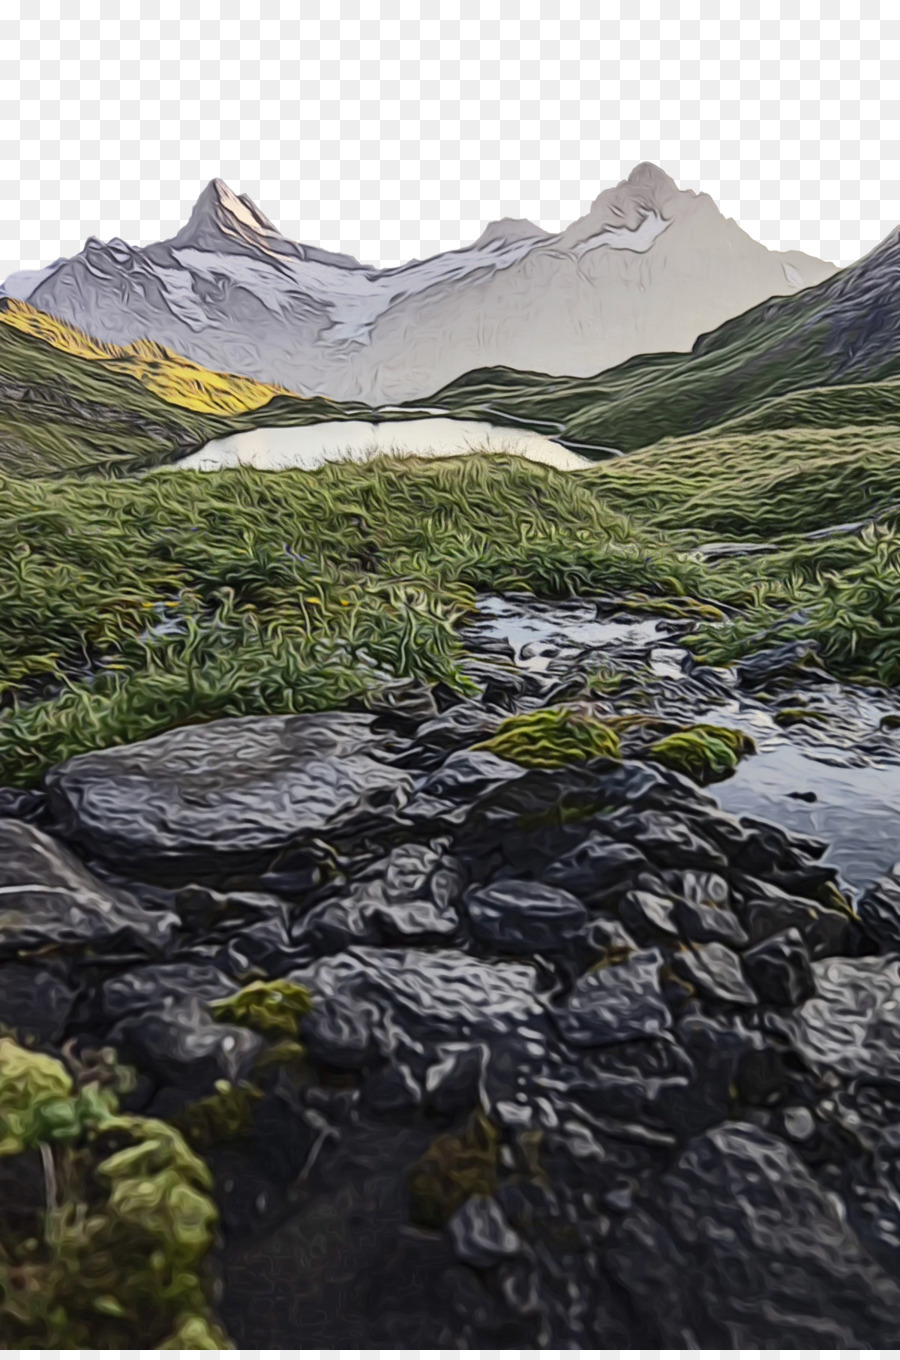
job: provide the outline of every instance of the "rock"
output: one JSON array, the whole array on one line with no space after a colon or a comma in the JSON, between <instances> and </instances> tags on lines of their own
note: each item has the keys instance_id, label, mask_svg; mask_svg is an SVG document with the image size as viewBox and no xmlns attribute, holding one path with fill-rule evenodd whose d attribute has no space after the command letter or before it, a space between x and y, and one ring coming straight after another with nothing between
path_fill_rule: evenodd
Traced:
<instances>
[{"instance_id":1,"label":"rock","mask_svg":"<svg viewBox=\"0 0 900 1360\"><path fill-rule=\"evenodd\" d=\"M859 901L858 913L863 926L868 934L883 950L893 952L900 951L900 864L894 866L891 873L880 878L866 889Z\"/></svg>"},{"instance_id":2,"label":"rock","mask_svg":"<svg viewBox=\"0 0 900 1360\"><path fill-rule=\"evenodd\" d=\"M756 1005L757 998L744 977L739 957L723 944L709 943L676 953L672 958L671 966L674 973L695 988L700 995L712 1001L744 1006Z\"/></svg>"},{"instance_id":3,"label":"rock","mask_svg":"<svg viewBox=\"0 0 900 1360\"><path fill-rule=\"evenodd\" d=\"M0 819L23 821L38 825L43 820L46 810L46 800L42 791L0 787Z\"/></svg>"},{"instance_id":4,"label":"rock","mask_svg":"<svg viewBox=\"0 0 900 1360\"><path fill-rule=\"evenodd\" d=\"M347 840L368 833L376 836L394 822L412 784L410 775L390 765L391 739L374 734L372 717L347 712L258 718L234 718L174 729L150 740L76 756L48 773L46 783L49 809L63 835L107 861L119 862L154 877L179 876L214 882L237 868L267 869L282 851L308 852L316 838Z\"/></svg>"},{"instance_id":5,"label":"rock","mask_svg":"<svg viewBox=\"0 0 900 1360\"><path fill-rule=\"evenodd\" d=\"M733 912L726 908L681 900L675 902L673 912L678 931L681 937L693 943L718 943L739 948L748 943L748 935Z\"/></svg>"},{"instance_id":6,"label":"rock","mask_svg":"<svg viewBox=\"0 0 900 1360\"><path fill-rule=\"evenodd\" d=\"M339 952L353 944L435 944L448 941L460 929L456 906L464 880L459 864L444 852L443 846L404 845L396 848L345 887L337 889L309 911L293 932L294 943L309 947L314 953Z\"/></svg>"},{"instance_id":7,"label":"rock","mask_svg":"<svg viewBox=\"0 0 900 1360\"><path fill-rule=\"evenodd\" d=\"M660 974L663 957L659 949L649 949L637 953L625 961L597 969L582 976L572 990L564 1006L554 1011L554 1018L561 1034L568 1043L578 1046L597 1046L623 1043L628 1040L662 1035L670 1028L672 1016L663 998Z\"/></svg>"},{"instance_id":8,"label":"rock","mask_svg":"<svg viewBox=\"0 0 900 1360\"><path fill-rule=\"evenodd\" d=\"M819 655L819 645L814 640L802 639L757 652L742 659L736 667L739 683L745 688L753 690L762 688L774 682L796 678L798 671L806 678L824 673L813 664Z\"/></svg>"},{"instance_id":9,"label":"rock","mask_svg":"<svg viewBox=\"0 0 900 1360\"><path fill-rule=\"evenodd\" d=\"M812 969L817 995L808 1000L782 1023L795 1049L814 1072L820 1074L833 1073L852 1081L870 1080L885 1087L900 1088L900 959L879 957L853 959L833 958L814 963Z\"/></svg>"},{"instance_id":10,"label":"rock","mask_svg":"<svg viewBox=\"0 0 900 1360\"><path fill-rule=\"evenodd\" d=\"M846 913L827 908L804 898L791 895L770 883L743 876L733 876L733 880L740 890L742 901L738 914L753 944L789 929L797 928L813 960L855 952L858 928Z\"/></svg>"},{"instance_id":11,"label":"rock","mask_svg":"<svg viewBox=\"0 0 900 1360\"><path fill-rule=\"evenodd\" d=\"M304 1040L320 1062L346 1066L348 1048L361 1064L376 1055L393 1065L406 1062L417 1080L424 1080L426 1070L445 1057L445 1044L458 1053L460 1042L475 1050L483 1042L494 1052L510 1036L521 1058L527 1043L535 1043L541 1053L543 1011L536 994L537 976L534 967L518 962L489 963L454 950L386 950L358 947L291 973L291 979L309 986L315 1002L303 1025Z\"/></svg>"},{"instance_id":12,"label":"rock","mask_svg":"<svg viewBox=\"0 0 900 1360\"><path fill-rule=\"evenodd\" d=\"M675 904L672 900L647 891L630 890L622 897L618 908L620 917L624 925L634 933L636 938L645 942L660 934L672 938L678 937L678 927L673 916Z\"/></svg>"},{"instance_id":13,"label":"rock","mask_svg":"<svg viewBox=\"0 0 900 1360\"><path fill-rule=\"evenodd\" d=\"M652 1186L645 1205L619 1222L605 1254L606 1264L629 1295L636 1315L643 1317L640 1344L659 1347L798 1349L870 1348L894 1345L900 1287L867 1255L835 1200L815 1181L795 1152L775 1137L748 1124L725 1123L694 1138L669 1171Z\"/></svg>"},{"instance_id":14,"label":"rock","mask_svg":"<svg viewBox=\"0 0 900 1360\"><path fill-rule=\"evenodd\" d=\"M53 963L43 966L33 963L7 961L0 964L0 1025L14 1030L21 1042L30 1040L40 1043L58 1044L64 1035L77 995L66 972Z\"/></svg>"},{"instance_id":15,"label":"rock","mask_svg":"<svg viewBox=\"0 0 900 1360\"><path fill-rule=\"evenodd\" d=\"M758 995L763 1001L776 1006L794 1008L800 1005L815 993L815 982L809 955L798 930L792 929L769 938L745 953L743 960L744 968Z\"/></svg>"},{"instance_id":16,"label":"rock","mask_svg":"<svg viewBox=\"0 0 900 1360\"><path fill-rule=\"evenodd\" d=\"M592 832L581 844L548 866L542 875L542 881L548 885L563 888L577 897L589 908L595 908L610 899L610 889L615 888L624 892L631 881L648 868L647 860L642 852L630 844L618 844L602 833Z\"/></svg>"},{"instance_id":17,"label":"rock","mask_svg":"<svg viewBox=\"0 0 900 1360\"><path fill-rule=\"evenodd\" d=\"M437 770L419 782L403 813L404 821L411 824L438 823L450 826L464 822L469 812L471 804L496 789L526 776L525 768L512 762L504 760L490 751L467 750L451 753Z\"/></svg>"},{"instance_id":18,"label":"rock","mask_svg":"<svg viewBox=\"0 0 900 1360\"><path fill-rule=\"evenodd\" d=\"M466 899L466 910L473 936L484 945L499 952L517 955L565 950L588 918L583 903L564 889L526 880L509 878L470 892Z\"/></svg>"},{"instance_id":19,"label":"rock","mask_svg":"<svg viewBox=\"0 0 900 1360\"><path fill-rule=\"evenodd\" d=\"M108 1022L112 1023L108 1041L164 1084L202 1094L208 1093L220 1078L233 1083L247 1076L264 1043L260 1037L247 1029L214 1021L203 1003L228 997L238 990L237 985L209 964L170 964L136 970L107 981L101 989L101 1004Z\"/></svg>"},{"instance_id":20,"label":"rock","mask_svg":"<svg viewBox=\"0 0 900 1360\"><path fill-rule=\"evenodd\" d=\"M521 1240L510 1226L498 1204L491 1196L475 1195L466 1200L450 1219L447 1228L456 1257L467 1264L480 1269L489 1268L520 1254L523 1249Z\"/></svg>"},{"instance_id":21,"label":"rock","mask_svg":"<svg viewBox=\"0 0 900 1360\"><path fill-rule=\"evenodd\" d=\"M254 974L266 978L278 977L305 962L307 957L291 937L283 921L276 916L234 930L223 943L219 957L223 969L236 978L244 978Z\"/></svg>"},{"instance_id":22,"label":"rock","mask_svg":"<svg viewBox=\"0 0 900 1360\"><path fill-rule=\"evenodd\" d=\"M640 814L639 823L630 838L654 865L661 869L689 868L694 869L723 869L727 862L722 852L709 840L673 814L654 810L648 810Z\"/></svg>"},{"instance_id":23,"label":"rock","mask_svg":"<svg viewBox=\"0 0 900 1360\"><path fill-rule=\"evenodd\" d=\"M19 955L51 949L71 951L86 950L97 953L125 952L160 953L170 944L180 922L172 912L145 910L134 895L97 879L68 850L48 834L21 821L0 820L0 955Z\"/></svg>"}]
</instances>

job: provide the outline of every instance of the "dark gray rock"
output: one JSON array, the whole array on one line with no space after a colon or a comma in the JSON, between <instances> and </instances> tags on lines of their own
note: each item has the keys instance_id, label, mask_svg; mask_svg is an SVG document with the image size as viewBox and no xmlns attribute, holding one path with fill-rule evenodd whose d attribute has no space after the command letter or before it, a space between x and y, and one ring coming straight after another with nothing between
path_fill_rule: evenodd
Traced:
<instances>
[{"instance_id":1,"label":"dark gray rock","mask_svg":"<svg viewBox=\"0 0 900 1360\"><path fill-rule=\"evenodd\" d=\"M0 955L21 955L50 949L68 951L161 953L170 943L180 923L172 912L146 910L134 895L94 877L66 847L44 832L21 821L0 820Z\"/></svg>"},{"instance_id":2,"label":"dark gray rock","mask_svg":"<svg viewBox=\"0 0 900 1360\"><path fill-rule=\"evenodd\" d=\"M654 1346L740 1349L877 1347L893 1345L900 1302L900 1287L868 1256L835 1200L817 1183L794 1151L776 1138L748 1124L724 1124L693 1139L668 1173L652 1186L646 1205L619 1222L604 1256L643 1321L641 1344Z\"/></svg>"},{"instance_id":3,"label":"dark gray rock","mask_svg":"<svg viewBox=\"0 0 900 1360\"><path fill-rule=\"evenodd\" d=\"M813 1071L820 1074L833 1073L852 1081L873 1081L887 1087L900 1087L900 958L870 957L853 959L836 958L814 963L812 970L817 994L783 1022L796 1050Z\"/></svg>"},{"instance_id":4,"label":"dark gray rock","mask_svg":"<svg viewBox=\"0 0 900 1360\"><path fill-rule=\"evenodd\" d=\"M699 944L716 942L739 949L748 943L748 935L733 912L726 908L682 900L675 903L673 913L679 934L688 941Z\"/></svg>"},{"instance_id":5,"label":"dark gray rock","mask_svg":"<svg viewBox=\"0 0 900 1360\"><path fill-rule=\"evenodd\" d=\"M678 928L674 915L675 903L670 899L648 891L630 890L621 899L618 909L621 920L640 942L644 943L660 935L671 938L678 937Z\"/></svg>"},{"instance_id":6,"label":"dark gray rock","mask_svg":"<svg viewBox=\"0 0 900 1360\"><path fill-rule=\"evenodd\" d=\"M207 1008L209 1002L228 997L238 991L238 985L210 964L177 963L136 969L105 982L100 991L102 1010L110 1027L109 1042L163 1084L200 1095L210 1092L217 1080L237 1081L248 1075L264 1043L259 1036L243 1028L214 1021Z\"/></svg>"},{"instance_id":7,"label":"dark gray rock","mask_svg":"<svg viewBox=\"0 0 900 1360\"><path fill-rule=\"evenodd\" d=\"M304 1040L320 1062L348 1065L348 1056L359 1066L375 1056L393 1064L407 1063L417 1080L424 1080L425 1072L444 1057L444 1045L451 1044L456 1052L461 1042L476 1050L481 1042L497 1050L505 1038L512 1038L520 1056L529 1042L541 1051L543 1010L536 995L537 976L534 967L518 962L487 963L455 950L384 950L361 947L316 962L291 974L292 979L306 984L314 994L314 1004L303 1025Z\"/></svg>"},{"instance_id":8,"label":"dark gray rock","mask_svg":"<svg viewBox=\"0 0 900 1360\"><path fill-rule=\"evenodd\" d=\"M769 938L745 953L743 957L744 968L758 995L765 1002L779 1007L792 1008L799 1006L815 993L815 982L810 957L798 930L792 929Z\"/></svg>"},{"instance_id":9,"label":"dark gray rock","mask_svg":"<svg viewBox=\"0 0 900 1360\"><path fill-rule=\"evenodd\" d=\"M523 1248L521 1240L511 1227L497 1202L489 1196L477 1195L469 1198L456 1212L446 1226L456 1257L467 1264L480 1269L490 1268L522 1253Z\"/></svg>"},{"instance_id":10,"label":"dark gray rock","mask_svg":"<svg viewBox=\"0 0 900 1360\"><path fill-rule=\"evenodd\" d=\"M709 943L681 951L673 955L671 965L676 975L689 984L702 996L712 1001L743 1006L752 1006L756 1004L757 998L743 975L740 958L723 944Z\"/></svg>"},{"instance_id":11,"label":"dark gray rock","mask_svg":"<svg viewBox=\"0 0 900 1360\"><path fill-rule=\"evenodd\" d=\"M489 949L516 955L565 950L588 918L582 902L564 889L522 879L508 878L472 891L466 896L466 910L473 937Z\"/></svg>"},{"instance_id":12,"label":"dark gray rock","mask_svg":"<svg viewBox=\"0 0 900 1360\"><path fill-rule=\"evenodd\" d=\"M681 818L671 813L651 809L640 814L639 824L630 838L653 865L661 869L689 868L696 870L724 869L727 863L725 856L712 840L695 830Z\"/></svg>"},{"instance_id":13,"label":"dark gray rock","mask_svg":"<svg viewBox=\"0 0 900 1360\"><path fill-rule=\"evenodd\" d=\"M751 690L760 689L777 682L796 678L799 671L807 679L812 674L823 674L815 664L820 651L818 643L809 639L801 639L757 652L742 659L737 665L736 670L739 682L743 687Z\"/></svg>"},{"instance_id":14,"label":"dark gray rock","mask_svg":"<svg viewBox=\"0 0 900 1360\"><path fill-rule=\"evenodd\" d=\"M637 875L649 867L644 854L633 845L616 843L603 833L594 832L575 848L548 866L542 875L542 881L549 885L563 888L576 896L589 908L595 908L611 900L610 889L618 889L624 893Z\"/></svg>"},{"instance_id":15,"label":"dark gray rock","mask_svg":"<svg viewBox=\"0 0 900 1360\"><path fill-rule=\"evenodd\" d=\"M813 960L857 952L859 929L847 914L786 892L774 885L758 879L740 876L735 879L740 888L742 903L736 910L753 944L789 929L796 928L803 939Z\"/></svg>"},{"instance_id":16,"label":"dark gray rock","mask_svg":"<svg viewBox=\"0 0 900 1360\"><path fill-rule=\"evenodd\" d=\"M588 1047L623 1043L632 1039L652 1037L663 1034L670 1028L672 1017L663 997L660 973L663 957L658 949L649 949L637 953L623 962L596 969L580 978L572 990L565 1004L553 1013L562 1037L570 1044Z\"/></svg>"},{"instance_id":17,"label":"dark gray rock","mask_svg":"<svg viewBox=\"0 0 900 1360\"><path fill-rule=\"evenodd\" d=\"M403 820L414 825L432 823L449 826L462 823L466 818L472 804L494 790L526 776L525 768L485 750L465 750L451 753L439 768L419 782L403 813Z\"/></svg>"},{"instance_id":18,"label":"dark gray rock","mask_svg":"<svg viewBox=\"0 0 900 1360\"><path fill-rule=\"evenodd\" d=\"M885 875L870 885L859 900L858 913L864 929L883 950L893 952L900 951L900 864L897 864L889 875Z\"/></svg>"},{"instance_id":19,"label":"dark gray rock","mask_svg":"<svg viewBox=\"0 0 900 1360\"><path fill-rule=\"evenodd\" d=\"M53 964L42 966L36 963L8 961L0 964L0 1026L7 1026L15 1031L20 1040L31 1040L41 1043L58 1043L62 1038L74 1006L77 994L66 971Z\"/></svg>"},{"instance_id":20,"label":"dark gray rock","mask_svg":"<svg viewBox=\"0 0 900 1360\"><path fill-rule=\"evenodd\" d=\"M401 845L344 886L335 889L311 910L293 930L294 942L318 953L338 952L354 944L436 944L449 941L458 931L459 923L456 906L464 883L460 865L445 852L444 842L431 845Z\"/></svg>"},{"instance_id":21,"label":"dark gray rock","mask_svg":"<svg viewBox=\"0 0 900 1360\"><path fill-rule=\"evenodd\" d=\"M396 742L374 733L372 717L348 712L224 720L178 728L146 741L78 756L49 772L46 782L49 809L63 835L101 857L158 878L167 875L212 881L237 868L266 868L285 849L302 851L318 838L351 839L365 833L376 835L393 823L411 788L411 776L388 763Z\"/></svg>"}]
</instances>

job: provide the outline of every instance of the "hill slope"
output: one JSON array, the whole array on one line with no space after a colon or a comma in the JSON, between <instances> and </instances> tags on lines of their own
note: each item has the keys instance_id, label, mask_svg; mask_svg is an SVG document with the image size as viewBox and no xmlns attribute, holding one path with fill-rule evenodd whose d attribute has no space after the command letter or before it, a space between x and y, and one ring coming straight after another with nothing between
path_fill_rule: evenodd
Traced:
<instances>
[{"instance_id":1,"label":"hill slope","mask_svg":"<svg viewBox=\"0 0 900 1360\"><path fill-rule=\"evenodd\" d=\"M900 229L858 263L794 297L769 300L701 337L689 355L662 353L636 359L594 378L562 380L538 373L513 373L506 369L474 371L429 399L434 405L470 415L489 410L526 423L535 419L556 422L570 441L609 446L628 452L667 437L695 433L754 410L769 400L804 389L875 382L900 373Z\"/></svg>"}]
</instances>

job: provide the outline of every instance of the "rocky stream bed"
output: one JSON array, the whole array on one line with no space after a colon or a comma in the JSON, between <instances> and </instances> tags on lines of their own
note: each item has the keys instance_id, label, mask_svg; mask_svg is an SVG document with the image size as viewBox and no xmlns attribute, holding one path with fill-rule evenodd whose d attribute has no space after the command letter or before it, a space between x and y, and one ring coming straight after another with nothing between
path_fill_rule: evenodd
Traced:
<instances>
[{"instance_id":1,"label":"rocky stream bed","mask_svg":"<svg viewBox=\"0 0 900 1360\"><path fill-rule=\"evenodd\" d=\"M900 1321L900 910L900 704L889 692L836 685L804 645L761 650L731 673L698 666L678 643L692 623L626 614L608 600L545 605L514 596L482 600L482 617L463 632L477 699L410 682L365 711L218 721L68 760L35 791L0 790L0 1023L49 1053L89 1054L110 1046L138 1075L122 1106L182 1124L209 1162L220 1213L218 1313L240 1347L891 1347ZM486 747L505 719L571 704L617 731L620 755L534 769ZM659 737L699 722L744 731L756 745L731 776L702 788L653 756ZM304 1052L284 1056L227 1001L256 978L305 986L312 1002L299 1027Z\"/></svg>"}]
</instances>

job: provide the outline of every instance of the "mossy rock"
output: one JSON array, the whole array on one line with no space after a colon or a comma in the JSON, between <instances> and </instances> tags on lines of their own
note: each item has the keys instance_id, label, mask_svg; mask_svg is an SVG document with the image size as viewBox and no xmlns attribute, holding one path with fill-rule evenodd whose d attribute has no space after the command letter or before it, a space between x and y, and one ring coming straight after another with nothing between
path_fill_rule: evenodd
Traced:
<instances>
[{"instance_id":1,"label":"mossy rock","mask_svg":"<svg viewBox=\"0 0 900 1360\"><path fill-rule=\"evenodd\" d=\"M44 1111L50 1106L51 1116L54 1108L60 1118L66 1118L74 1088L72 1078L59 1061L45 1054L23 1048L10 1037L1 1037L0 1042L0 1156L13 1155L42 1141L40 1134Z\"/></svg>"},{"instance_id":2,"label":"mossy rock","mask_svg":"<svg viewBox=\"0 0 900 1360\"><path fill-rule=\"evenodd\" d=\"M481 1111L476 1111L460 1133L444 1133L435 1138L424 1155L407 1173L411 1199L411 1216L414 1222L429 1228L442 1228L465 1201L476 1195L491 1195L496 1188L499 1157L499 1132Z\"/></svg>"},{"instance_id":3,"label":"mossy rock","mask_svg":"<svg viewBox=\"0 0 900 1360\"><path fill-rule=\"evenodd\" d=\"M828 722L828 715L818 710L796 707L787 707L779 710L774 716L774 720L778 726L785 728L802 724L824 724Z\"/></svg>"},{"instance_id":4,"label":"mossy rock","mask_svg":"<svg viewBox=\"0 0 900 1360\"><path fill-rule=\"evenodd\" d=\"M513 715L502 722L493 737L474 748L492 751L498 756L529 768L554 769L599 758L620 759L619 739L610 728L587 711L573 706L543 709L531 714Z\"/></svg>"},{"instance_id":5,"label":"mossy rock","mask_svg":"<svg viewBox=\"0 0 900 1360\"><path fill-rule=\"evenodd\" d=\"M735 771L742 757L755 751L755 745L750 737L739 730L711 725L700 724L668 735L651 746L648 755L651 760L695 780L698 784L706 784L727 778Z\"/></svg>"},{"instance_id":6,"label":"mossy rock","mask_svg":"<svg viewBox=\"0 0 900 1360\"><path fill-rule=\"evenodd\" d=\"M312 1002L311 994L306 987L286 980L263 981L259 980L251 983L234 995L212 1003L209 1008L216 1019L247 1027L269 1038L287 1037L293 1039L299 1035L299 1020L309 1012Z\"/></svg>"}]
</instances>

